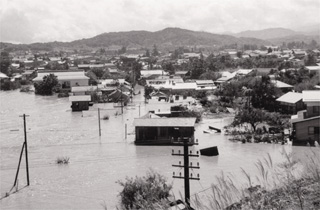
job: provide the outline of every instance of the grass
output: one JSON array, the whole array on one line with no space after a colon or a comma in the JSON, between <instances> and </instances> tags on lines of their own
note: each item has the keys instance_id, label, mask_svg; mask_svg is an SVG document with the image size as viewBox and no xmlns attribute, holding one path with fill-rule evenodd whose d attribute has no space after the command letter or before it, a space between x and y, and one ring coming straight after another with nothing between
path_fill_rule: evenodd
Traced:
<instances>
[{"instance_id":1,"label":"grass","mask_svg":"<svg viewBox=\"0 0 320 210\"><path fill-rule=\"evenodd\" d=\"M69 162L70 158L68 157L59 157L56 159L56 163L59 164L69 164Z\"/></svg>"},{"instance_id":2,"label":"grass","mask_svg":"<svg viewBox=\"0 0 320 210\"><path fill-rule=\"evenodd\" d=\"M247 181L246 185L240 188L235 185L237 181L233 177L222 174L218 179L217 183L212 185L210 195L202 196L196 195L192 201L192 207L196 209L225 209L229 210L246 209L320 209L320 149L316 148L316 151L312 150L306 162L298 161L294 160L290 153L283 152L283 156L285 157L285 161L279 164L275 164L269 154L268 157L258 161L255 165L259 172L257 176L253 177L243 169L241 169L243 174Z\"/></svg>"}]
</instances>

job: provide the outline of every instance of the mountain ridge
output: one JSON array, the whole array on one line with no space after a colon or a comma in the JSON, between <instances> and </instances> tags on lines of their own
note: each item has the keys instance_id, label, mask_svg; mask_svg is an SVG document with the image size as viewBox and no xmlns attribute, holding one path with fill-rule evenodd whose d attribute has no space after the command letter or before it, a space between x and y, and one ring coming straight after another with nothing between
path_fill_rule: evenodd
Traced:
<instances>
[{"instance_id":1,"label":"mountain ridge","mask_svg":"<svg viewBox=\"0 0 320 210\"><path fill-rule=\"evenodd\" d=\"M138 49L151 49L155 44L159 49L172 50L183 46L186 47L197 47L214 49L218 49L219 47L235 45L243 45L247 44L260 46L261 45L281 44L282 42L299 41L315 39L318 42L320 38L316 36L307 35L290 29L282 28L272 28L260 30L249 30L230 35L228 34L218 34L201 31L193 31L188 29L184 29L176 27L169 27L153 32L143 30L116 32L108 32L97 35L93 37L80 39L69 42L58 42L58 41L42 43L22 44L1 43L1 48L8 47L28 49L28 48L41 50L42 49L48 50L68 48L74 49L89 48L100 48L115 49L123 47Z\"/></svg>"}]
</instances>

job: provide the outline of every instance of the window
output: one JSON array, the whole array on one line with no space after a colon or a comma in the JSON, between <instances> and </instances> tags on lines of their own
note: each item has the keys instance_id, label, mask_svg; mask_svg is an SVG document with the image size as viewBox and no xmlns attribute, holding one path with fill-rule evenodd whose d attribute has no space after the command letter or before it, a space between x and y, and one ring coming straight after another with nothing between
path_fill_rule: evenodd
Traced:
<instances>
[{"instance_id":1,"label":"window","mask_svg":"<svg viewBox=\"0 0 320 210\"><path fill-rule=\"evenodd\" d=\"M318 106L313 106L313 113L319 113L320 109L320 107Z\"/></svg>"},{"instance_id":2,"label":"window","mask_svg":"<svg viewBox=\"0 0 320 210\"><path fill-rule=\"evenodd\" d=\"M308 134L314 134L314 127L308 127Z\"/></svg>"},{"instance_id":3,"label":"window","mask_svg":"<svg viewBox=\"0 0 320 210\"><path fill-rule=\"evenodd\" d=\"M308 127L308 134L319 134L319 129L320 131L319 127Z\"/></svg>"}]
</instances>

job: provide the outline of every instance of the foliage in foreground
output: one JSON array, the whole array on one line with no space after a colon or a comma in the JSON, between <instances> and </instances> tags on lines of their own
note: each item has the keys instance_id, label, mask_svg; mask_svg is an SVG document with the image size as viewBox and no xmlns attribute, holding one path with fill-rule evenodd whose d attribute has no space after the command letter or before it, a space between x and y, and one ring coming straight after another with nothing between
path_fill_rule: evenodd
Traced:
<instances>
[{"instance_id":1,"label":"foliage in foreground","mask_svg":"<svg viewBox=\"0 0 320 210\"><path fill-rule=\"evenodd\" d=\"M128 177L123 181L117 181L124 189L120 192L121 201L121 205L123 209L154 209L156 204L157 205L163 201L167 200L170 195L170 190L172 189L172 185L168 184L166 178L158 173L154 172L153 170L148 171L146 176L142 177L128 178Z\"/></svg>"},{"instance_id":2,"label":"foliage in foreground","mask_svg":"<svg viewBox=\"0 0 320 210\"><path fill-rule=\"evenodd\" d=\"M251 176L248 172L243 169L241 178L245 177L247 181L240 186L236 178L239 174L235 176L231 174L226 175L222 173L211 187L192 196L191 199L191 206L196 209L200 210L215 209L235 210L268 209L282 209L286 210L297 209L320 209L320 147L310 149L304 161L296 159L289 153L283 151L284 161L277 164L273 161L270 155L263 159L258 161L255 165L258 170L258 176ZM133 179L126 178L126 182L120 183L124 188L120 195L125 209L168 209L168 199L159 199L159 197L155 197L161 195L163 188L158 188L166 182L161 175L151 172L145 177ZM166 198L168 197L171 186L165 191ZM149 180L160 180L155 182Z\"/></svg>"},{"instance_id":3,"label":"foliage in foreground","mask_svg":"<svg viewBox=\"0 0 320 210\"><path fill-rule=\"evenodd\" d=\"M285 160L283 163L275 164L270 155L266 158L255 163L259 173L256 177L251 176L249 173L242 169L243 174L247 180L247 184L244 188L237 186L237 181L234 176L222 174L211 188L211 192L204 195L196 195L192 202L191 206L197 209L225 209L230 210L269 209L319 209L320 205L320 148L312 148L315 150L310 150L307 160L294 160L291 154L284 152Z\"/></svg>"}]
</instances>

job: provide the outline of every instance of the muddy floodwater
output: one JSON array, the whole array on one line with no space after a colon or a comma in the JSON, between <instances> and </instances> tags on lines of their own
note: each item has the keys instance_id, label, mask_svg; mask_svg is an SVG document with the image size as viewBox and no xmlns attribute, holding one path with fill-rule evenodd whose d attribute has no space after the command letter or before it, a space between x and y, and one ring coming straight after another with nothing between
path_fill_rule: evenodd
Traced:
<instances>
[{"instance_id":1,"label":"muddy floodwater","mask_svg":"<svg viewBox=\"0 0 320 210\"><path fill-rule=\"evenodd\" d=\"M94 104L89 111L81 112L71 112L70 103L67 98L57 98L57 96L37 96L32 93L21 93L17 91L4 92L0 91L0 98L0 165L0 184L1 198L12 188L15 176L22 144L24 140L23 119L19 115L25 114L30 115L26 118L28 147L30 182L30 186L26 188L26 165L23 157L18 182L19 191L1 200L0 205L1 209L103 209L102 203L110 209L115 209L118 204L121 187L117 182L127 177L143 176L150 168L163 174L173 186L173 192L178 198L183 192L183 179L172 179L172 172L179 172L179 168L173 168L172 165L184 160L180 157L171 155L172 149L179 150L179 146L137 146L133 145L134 135L133 119L143 115L149 110L168 108L170 104L144 103L143 93L134 97L134 105L123 108L124 115L115 115L122 112L120 108L113 108L112 104ZM310 149L306 147L293 147L289 145L265 144L243 144L231 142L222 134L204 134L203 131L210 125L221 128L231 122L232 118L218 118L212 119L203 119L201 123L196 125L195 137L199 140L199 145L189 148L194 151L211 146L218 146L220 155L215 157L207 157L191 158L192 162L200 162L200 170L193 169L192 173L200 175L200 181L191 181L191 197L197 193L206 189L215 181L215 177L223 172L226 174L231 173L237 177L242 177L241 168L254 175L257 171L255 164L257 160L270 154L275 162L282 162L281 151L292 152L294 157L300 157ZM65 156L70 157L69 165L59 165L55 163L57 158ZM109 120L101 120L101 137L99 137L98 116L98 107L101 111L101 118L106 115L110 116ZM125 125L129 135L125 136Z\"/></svg>"}]
</instances>

